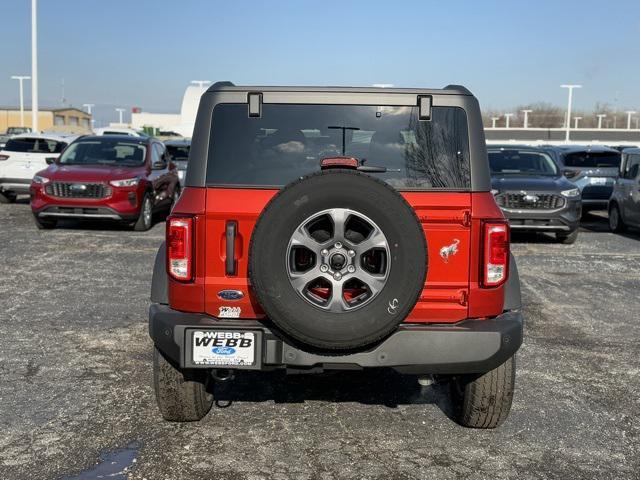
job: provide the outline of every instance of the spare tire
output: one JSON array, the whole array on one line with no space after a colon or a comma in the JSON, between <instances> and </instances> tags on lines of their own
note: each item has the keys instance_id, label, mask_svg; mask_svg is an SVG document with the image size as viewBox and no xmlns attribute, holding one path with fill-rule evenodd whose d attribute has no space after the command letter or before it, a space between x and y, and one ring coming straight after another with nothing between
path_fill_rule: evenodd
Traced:
<instances>
[{"instance_id":1,"label":"spare tire","mask_svg":"<svg viewBox=\"0 0 640 480\"><path fill-rule=\"evenodd\" d=\"M257 222L251 239L249 259L249 275L253 291L269 319L287 335L304 344L322 349L343 350L371 345L391 333L406 317L414 307L424 287L427 267L427 250L423 229L414 211L401 195L386 183L354 170L331 169L309 175L286 186L268 203Z\"/></svg>"}]
</instances>

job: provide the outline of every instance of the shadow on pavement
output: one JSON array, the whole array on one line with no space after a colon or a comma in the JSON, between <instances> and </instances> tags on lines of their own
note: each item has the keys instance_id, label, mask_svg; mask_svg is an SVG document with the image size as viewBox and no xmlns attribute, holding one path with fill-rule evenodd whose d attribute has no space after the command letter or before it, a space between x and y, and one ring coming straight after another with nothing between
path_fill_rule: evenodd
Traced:
<instances>
[{"instance_id":1,"label":"shadow on pavement","mask_svg":"<svg viewBox=\"0 0 640 480\"><path fill-rule=\"evenodd\" d=\"M315 374L286 375L283 371L265 372L236 372L236 377L233 381L214 384L215 408L229 408L236 402L263 402L272 401L276 403L303 403L308 400L338 403L357 403L365 405L379 405L394 409L401 405L434 404L450 418L453 413L448 394L448 386L447 382L421 386L418 382L418 377L414 375L402 375L390 369L374 369L361 371L331 371Z\"/></svg>"}]
</instances>

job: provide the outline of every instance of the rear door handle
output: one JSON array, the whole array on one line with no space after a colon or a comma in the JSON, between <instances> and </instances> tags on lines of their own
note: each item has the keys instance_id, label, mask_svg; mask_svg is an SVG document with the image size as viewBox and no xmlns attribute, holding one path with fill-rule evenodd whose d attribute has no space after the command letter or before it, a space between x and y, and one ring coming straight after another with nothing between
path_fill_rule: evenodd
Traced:
<instances>
[{"instance_id":1,"label":"rear door handle","mask_svg":"<svg viewBox=\"0 0 640 480\"><path fill-rule=\"evenodd\" d=\"M237 222L233 221L228 221L226 224L226 248L225 271L226 275L236 275L237 269L237 263L235 253L235 243L237 231Z\"/></svg>"}]
</instances>

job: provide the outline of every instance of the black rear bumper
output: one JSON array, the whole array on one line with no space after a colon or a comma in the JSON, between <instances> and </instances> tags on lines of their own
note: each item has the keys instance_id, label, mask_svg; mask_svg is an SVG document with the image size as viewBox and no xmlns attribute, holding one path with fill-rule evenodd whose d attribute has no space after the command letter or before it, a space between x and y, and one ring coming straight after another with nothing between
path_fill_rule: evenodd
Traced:
<instances>
[{"instance_id":1,"label":"black rear bumper","mask_svg":"<svg viewBox=\"0 0 640 480\"><path fill-rule=\"evenodd\" d=\"M149 313L149 333L156 346L182 368L213 368L193 364L190 357L191 345L191 331L206 329L248 330L257 332L259 340L256 364L243 369L266 370L278 368L318 368L331 369L389 367L405 373L443 374L480 373L494 369L513 355L521 345L523 333L523 318L519 311L506 312L494 318L481 320L466 320L453 324L402 324L393 334L377 345L358 352L338 355L314 352L291 345L276 332L259 321L251 320L224 320L204 315L179 312L171 309L166 305L152 304Z\"/></svg>"}]
</instances>

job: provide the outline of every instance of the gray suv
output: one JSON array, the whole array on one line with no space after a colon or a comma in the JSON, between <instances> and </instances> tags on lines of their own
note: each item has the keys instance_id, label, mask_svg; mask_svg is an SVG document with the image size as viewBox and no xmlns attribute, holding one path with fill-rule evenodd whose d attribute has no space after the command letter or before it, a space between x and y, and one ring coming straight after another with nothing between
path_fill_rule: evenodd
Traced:
<instances>
[{"instance_id":1,"label":"gray suv","mask_svg":"<svg viewBox=\"0 0 640 480\"><path fill-rule=\"evenodd\" d=\"M611 198L609 202L608 210L609 214L609 224L612 231L617 232L623 231L629 226L640 228L640 148L628 148L623 151L619 177L615 181Z\"/></svg>"},{"instance_id":2,"label":"gray suv","mask_svg":"<svg viewBox=\"0 0 640 480\"><path fill-rule=\"evenodd\" d=\"M619 171L621 154L617 150L602 146L582 146L571 145L565 146L546 147L547 151L553 156L567 178L575 184L581 191L583 210L606 209L613 189L613 185Z\"/></svg>"},{"instance_id":3,"label":"gray suv","mask_svg":"<svg viewBox=\"0 0 640 480\"><path fill-rule=\"evenodd\" d=\"M491 171L493 192L497 203L502 209L509 221L512 230L534 231L555 233L557 240L563 243L570 244L576 242L581 212L581 198L579 188L564 177L558 166L545 149L526 146L513 146L488 146L488 154Z\"/></svg>"}]
</instances>

